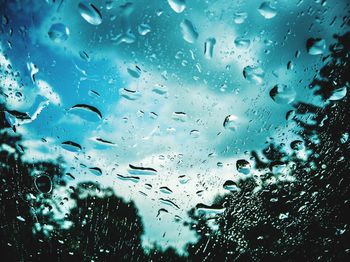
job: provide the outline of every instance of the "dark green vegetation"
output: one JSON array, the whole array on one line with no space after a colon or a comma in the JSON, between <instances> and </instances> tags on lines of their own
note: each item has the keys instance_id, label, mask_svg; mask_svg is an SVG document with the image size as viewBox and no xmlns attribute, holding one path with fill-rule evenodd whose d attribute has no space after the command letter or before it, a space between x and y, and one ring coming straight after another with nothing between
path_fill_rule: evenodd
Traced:
<instances>
[{"instance_id":1,"label":"dark green vegetation","mask_svg":"<svg viewBox=\"0 0 350 262\"><path fill-rule=\"evenodd\" d=\"M252 152L255 159L255 168L260 169L271 168L278 163L296 163L293 174L296 178L295 182L268 183L275 175L271 172L267 172L263 180L262 191L252 192L257 185L254 179L249 179L238 183L242 191L231 193L216 201L218 205L226 207L225 213L209 220L219 227L215 231L208 224L208 218L196 216L192 211L192 226L200 236L199 243L188 246L188 258L179 257L171 248L165 252L154 250L147 255L141 247L141 238L143 231L141 220L133 203L127 203L113 194L111 189L101 189L99 185L92 183L79 184L75 189L71 187L69 199L76 201L77 205L64 219L73 223L69 229L61 229L60 224L63 220L53 218L50 212L43 212L52 208L51 192L40 193L33 182L37 173L46 173L51 179L54 187L66 187L64 171L60 167L61 163L27 163L20 160L24 149L20 146L21 138L14 133L8 125L4 117L5 107L0 110L1 129L0 174L1 178L0 201L0 244L2 261L167 261L317 261L349 261L350 248L349 243L350 200L349 187L350 153L349 142L341 139L343 134L350 131L348 96L341 100L333 102L324 109L306 104L296 104L294 120L303 128L299 135L304 138L305 146L313 151L306 163L295 156L287 156L283 150L284 145L269 144L264 151L264 160L260 159L256 153ZM338 43L330 47L332 55L324 58L327 62L309 88L319 87L317 93L327 100L335 89L345 86L349 87L349 77L350 33L341 37L337 37ZM301 116L309 113L315 113L315 124L310 125L302 120ZM41 225L33 231L36 222ZM4 150L5 146L13 150ZM314 140L316 134L319 141Z\"/></svg>"}]
</instances>

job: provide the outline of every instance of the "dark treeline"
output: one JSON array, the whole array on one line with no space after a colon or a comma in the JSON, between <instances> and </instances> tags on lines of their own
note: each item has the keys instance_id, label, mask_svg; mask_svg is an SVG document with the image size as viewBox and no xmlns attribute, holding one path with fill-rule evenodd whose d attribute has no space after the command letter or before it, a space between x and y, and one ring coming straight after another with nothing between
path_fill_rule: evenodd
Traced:
<instances>
[{"instance_id":1,"label":"dark treeline","mask_svg":"<svg viewBox=\"0 0 350 262\"><path fill-rule=\"evenodd\" d=\"M295 105L295 120L303 129L300 133L306 147L313 152L305 163L295 155L287 156L283 150L284 145L269 144L264 151L264 159L260 158L256 152L252 152L255 162L255 168L262 170L273 167L277 163L283 164L294 163L293 175L297 181L270 183L276 175L268 171L263 178L262 189L256 193L253 189L258 186L253 178L240 181L238 185L241 190L216 199L218 205L226 207L224 214L209 218L197 215L191 210L192 221L190 225L199 235L198 243L188 246L188 257L179 257L173 249L144 251L141 244L141 237L144 231L141 220L133 203L127 203L115 195L111 189L105 189L94 183L82 183L75 187L67 187L64 170L60 168L60 160L54 163L46 162L32 164L21 160L25 150L21 144L21 137L14 132L5 119L6 108L2 104L0 115L0 164L1 187L0 192L0 248L2 261L317 261L348 261L350 252L349 241L349 157L349 142L341 138L345 132L350 132L348 95L344 99L332 102L325 109L302 103ZM349 78L350 32L342 36L336 36L338 43L330 47L331 55L324 58L326 63L310 86L312 88L319 87L316 92L326 100L339 87L349 86ZM62 187L69 191L69 197L61 201L74 201L78 204L62 219L55 218L50 211L57 202L50 189L49 180L54 188ZM297 117L309 113L315 113L315 124L309 124ZM44 174L51 179L44 178L39 187L36 181L38 174ZM61 225L65 220L73 222L71 226L64 230ZM217 224L216 230L209 224ZM319 141L314 140L316 134Z\"/></svg>"}]
</instances>

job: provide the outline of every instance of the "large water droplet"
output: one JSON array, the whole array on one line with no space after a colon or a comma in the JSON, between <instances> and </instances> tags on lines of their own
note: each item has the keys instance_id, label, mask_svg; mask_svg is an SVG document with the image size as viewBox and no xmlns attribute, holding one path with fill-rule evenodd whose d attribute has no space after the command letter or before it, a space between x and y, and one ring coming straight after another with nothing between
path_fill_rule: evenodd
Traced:
<instances>
[{"instance_id":1,"label":"large water droplet","mask_svg":"<svg viewBox=\"0 0 350 262\"><path fill-rule=\"evenodd\" d=\"M216 43L216 39L214 38L209 38L205 41L204 46L204 54L207 59L211 59L213 56L214 51L214 47Z\"/></svg>"},{"instance_id":2,"label":"large water droplet","mask_svg":"<svg viewBox=\"0 0 350 262\"><path fill-rule=\"evenodd\" d=\"M89 3L90 4L86 3L80 2L78 6L78 9L81 16L89 23L93 25L98 25L102 23L102 16L100 12L93 4Z\"/></svg>"},{"instance_id":3,"label":"large water droplet","mask_svg":"<svg viewBox=\"0 0 350 262\"><path fill-rule=\"evenodd\" d=\"M72 152L77 152L81 150L82 148L79 144L72 141L64 141L66 142L62 142L61 147L66 150Z\"/></svg>"},{"instance_id":4,"label":"large water droplet","mask_svg":"<svg viewBox=\"0 0 350 262\"><path fill-rule=\"evenodd\" d=\"M187 119L187 114L183 112L173 112L172 116L172 120L173 119L180 122L185 122Z\"/></svg>"},{"instance_id":5,"label":"large water droplet","mask_svg":"<svg viewBox=\"0 0 350 262\"><path fill-rule=\"evenodd\" d=\"M200 135L200 131L198 130L191 130L190 132L190 136L194 138L198 138Z\"/></svg>"},{"instance_id":6,"label":"large water droplet","mask_svg":"<svg viewBox=\"0 0 350 262\"><path fill-rule=\"evenodd\" d=\"M134 166L134 165L129 164L129 166L128 173L132 175L155 175L157 174L157 170L153 168L149 167Z\"/></svg>"},{"instance_id":7,"label":"large water droplet","mask_svg":"<svg viewBox=\"0 0 350 262\"><path fill-rule=\"evenodd\" d=\"M194 43L198 37L199 35L197 31L191 21L190 21L186 19L180 23L181 30L183 37L184 40L190 43Z\"/></svg>"},{"instance_id":8,"label":"large water droplet","mask_svg":"<svg viewBox=\"0 0 350 262\"><path fill-rule=\"evenodd\" d=\"M139 177L135 176L125 176L118 174L117 175L118 179L122 180L123 181L130 181L136 183L138 183L140 179Z\"/></svg>"},{"instance_id":9,"label":"large water droplet","mask_svg":"<svg viewBox=\"0 0 350 262\"><path fill-rule=\"evenodd\" d=\"M269 1L265 1L267 2L263 2L258 9L258 11L264 18L269 19L270 19L276 16L277 12L276 8L273 7Z\"/></svg>"},{"instance_id":10,"label":"large water droplet","mask_svg":"<svg viewBox=\"0 0 350 262\"><path fill-rule=\"evenodd\" d=\"M95 107L90 105L84 104L77 104L75 105L69 109L70 112L75 114L84 119L88 121L97 121L102 119L102 115L100 111Z\"/></svg>"},{"instance_id":11,"label":"large water droplet","mask_svg":"<svg viewBox=\"0 0 350 262\"><path fill-rule=\"evenodd\" d=\"M240 159L236 161L236 167L238 172L246 175L250 173L251 165L247 160L243 159Z\"/></svg>"},{"instance_id":12,"label":"large water droplet","mask_svg":"<svg viewBox=\"0 0 350 262\"><path fill-rule=\"evenodd\" d=\"M257 85L262 85L264 82L264 78L265 74L262 68L255 66L246 66L243 70L243 74L244 78L252 83L259 84Z\"/></svg>"},{"instance_id":13,"label":"large water droplet","mask_svg":"<svg viewBox=\"0 0 350 262\"><path fill-rule=\"evenodd\" d=\"M186 1L184 0L168 0L168 2L170 6L176 13L180 13L183 12L186 7Z\"/></svg>"},{"instance_id":14,"label":"large water droplet","mask_svg":"<svg viewBox=\"0 0 350 262\"><path fill-rule=\"evenodd\" d=\"M227 182L226 180L223 186L223 188L232 192L239 191L240 189L237 185L237 183L231 180L227 180Z\"/></svg>"},{"instance_id":15,"label":"large water droplet","mask_svg":"<svg viewBox=\"0 0 350 262\"><path fill-rule=\"evenodd\" d=\"M135 100L141 97L141 95L138 91L134 90L130 90L125 88L121 88L120 90L119 88L119 95L129 100Z\"/></svg>"},{"instance_id":16,"label":"large water droplet","mask_svg":"<svg viewBox=\"0 0 350 262\"><path fill-rule=\"evenodd\" d=\"M52 188L52 182L50 177L46 175L41 175L37 177L36 177L34 182L36 187L39 192L43 193L47 193L51 192Z\"/></svg>"},{"instance_id":17,"label":"large water droplet","mask_svg":"<svg viewBox=\"0 0 350 262\"><path fill-rule=\"evenodd\" d=\"M226 208L224 207L214 205L210 206L201 203L196 205L196 209L199 215L216 215L223 214L225 212Z\"/></svg>"},{"instance_id":18,"label":"large water droplet","mask_svg":"<svg viewBox=\"0 0 350 262\"><path fill-rule=\"evenodd\" d=\"M98 167L90 167L89 170L91 173L97 176L101 176L102 174L102 170Z\"/></svg>"},{"instance_id":19,"label":"large water droplet","mask_svg":"<svg viewBox=\"0 0 350 262\"><path fill-rule=\"evenodd\" d=\"M238 119L238 117L234 115L230 115L226 116L224 122L223 121L223 126L226 130L227 129L234 131L237 129L238 125L237 121Z\"/></svg>"},{"instance_id":20,"label":"large water droplet","mask_svg":"<svg viewBox=\"0 0 350 262\"><path fill-rule=\"evenodd\" d=\"M163 187L160 187L159 191L160 189L160 193L161 192L165 194L170 194L174 192L169 188L165 186L161 186Z\"/></svg>"},{"instance_id":21,"label":"large water droplet","mask_svg":"<svg viewBox=\"0 0 350 262\"><path fill-rule=\"evenodd\" d=\"M295 89L291 86L289 86L282 84L276 84L270 91L270 96L276 103L281 104L288 104L292 103L295 99L296 97L296 93Z\"/></svg>"},{"instance_id":22,"label":"large water droplet","mask_svg":"<svg viewBox=\"0 0 350 262\"><path fill-rule=\"evenodd\" d=\"M70 32L69 33L69 28L65 25L61 23L54 23L56 24L52 24L48 32L48 35L51 40L56 43L61 43L67 40L69 36Z\"/></svg>"},{"instance_id":23,"label":"large water droplet","mask_svg":"<svg viewBox=\"0 0 350 262\"><path fill-rule=\"evenodd\" d=\"M333 101L341 100L342 99L346 96L347 92L347 88L345 85L344 87L338 88L333 91L331 96L330 96L328 100Z\"/></svg>"},{"instance_id":24,"label":"large water droplet","mask_svg":"<svg viewBox=\"0 0 350 262\"><path fill-rule=\"evenodd\" d=\"M171 200L162 198L158 199L160 200L160 202L166 205L173 207L177 209L180 209L180 207Z\"/></svg>"},{"instance_id":25,"label":"large water droplet","mask_svg":"<svg viewBox=\"0 0 350 262\"><path fill-rule=\"evenodd\" d=\"M326 43L324 39L318 38L309 38L307 41L306 45L307 51L310 55L320 55L324 53L326 49Z\"/></svg>"}]
</instances>

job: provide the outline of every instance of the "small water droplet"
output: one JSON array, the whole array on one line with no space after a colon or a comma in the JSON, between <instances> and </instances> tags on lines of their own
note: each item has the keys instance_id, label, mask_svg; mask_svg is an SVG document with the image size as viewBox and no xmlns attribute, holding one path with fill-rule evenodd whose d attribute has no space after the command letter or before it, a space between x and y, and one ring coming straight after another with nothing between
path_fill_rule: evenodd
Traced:
<instances>
[{"instance_id":1,"label":"small water droplet","mask_svg":"<svg viewBox=\"0 0 350 262\"><path fill-rule=\"evenodd\" d=\"M248 18L248 14L245 12L236 12L234 15L234 23L239 24L240 24L244 23L247 18Z\"/></svg>"},{"instance_id":2,"label":"small water droplet","mask_svg":"<svg viewBox=\"0 0 350 262\"><path fill-rule=\"evenodd\" d=\"M147 24L141 24L138 26L138 30L139 34L143 36L149 33L150 31L151 33L151 27Z\"/></svg>"},{"instance_id":3,"label":"small water droplet","mask_svg":"<svg viewBox=\"0 0 350 262\"><path fill-rule=\"evenodd\" d=\"M101 176L102 174L102 170L98 167L90 167L89 170L91 173L97 176Z\"/></svg>"},{"instance_id":4,"label":"small water droplet","mask_svg":"<svg viewBox=\"0 0 350 262\"><path fill-rule=\"evenodd\" d=\"M130 90L125 88L121 88L120 90L119 88L119 95L129 100L135 100L141 97L141 95L138 91L134 90Z\"/></svg>"},{"instance_id":5,"label":"small water droplet","mask_svg":"<svg viewBox=\"0 0 350 262\"><path fill-rule=\"evenodd\" d=\"M174 192L169 188L165 186L161 186L163 187L160 187L159 191L160 189L160 193L161 192L165 194L170 194Z\"/></svg>"},{"instance_id":6,"label":"small water droplet","mask_svg":"<svg viewBox=\"0 0 350 262\"><path fill-rule=\"evenodd\" d=\"M304 148L304 144L303 141L299 140L295 140L291 142L290 146L293 150L298 151L302 150Z\"/></svg>"},{"instance_id":7,"label":"small water droplet","mask_svg":"<svg viewBox=\"0 0 350 262\"><path fill-rule=\"evenodd\" d=\"M224 182L223 188L232 192L240 191L240 189L237 185L237 183L231 180L227 180L226 182L225 180L225 184Z\"/></svg>"},{"instance_id":8,"label":"small water droplet","mask_svg":"<svg viewBox=\"0 0 350 262\"><path fill-rule=\"evenodd\" d=\"M246 38L242 37L237 37L234 41L235 46L240 49L248 49L250 45L250 40Z\"/></svg>"},{"instance_id":9,"label":"small water droplet","mask_svg":"<svg viewBox=\"0 0 350 262\"><path fill-rule=\"evenodd\" d=\"M194 138L198 138L200 135L200 131L198 130L191 130L190 132L190 136Z\"/></svg>"},{"instance_id":10,"label":"small water droplet","mask_svg":"<svg viewBox=\"0 0 350 262\"><path fill-rule=\"evenodd\" d=\"M185 122L187 119L187 114L183 112L173 112L172 117L173 120L181 122Z\"/></svg>"},{"instance_id":11,"label":"small water droplet","mask_svg":"<svg viewBox=\"0 0 350 262\"><path fill-rule=\"evenodd\" d=\"M90 60L90 58L88 54L84 51L80 51L79 54L80 58L84 60L85 61L89 62Z\"/></svg>"},{"instance_id":12,"label":"small water droplet","mask_svg":"<svg viewBox=\"0 0 350 262\"><path fill-rule=\"evenodd\" d=\"M196 205L196 209L199 215L219 215L224 213L226 209L225 207L215 205L209 206L201 203Z\"/></svg>"},{"instance_id":13,"label":"small water droplet","mask_svg":"<svg viewBox=\"0 0 350 262\"><path fill-rule=\"evenodd\" d=\"M157 85L151 90L155 93L161 95L167 94L168 90L168 88L166 86L158 84L159 85Z\"/></svg>"},{"instance_id":14,"label":"small water droplet","mask_svg":"<svg viewBox=\"0 0 350 262\"><path fill-rule=\"evenodd\" d=\"M46 175L41 175L37 177L36 177L34 182L36 187L39 192L43 193L47 193L51 192L52 188L52 182L50 177Z\"/></svg>"},{"instance_id":15,"label":"small water droplet","mask_svg":"<svg viewBox=\"0 0 350 262\"><path fill-rule=\"evenodd\" d=\"M90 105L84 104L77 104L75 105L69 109L70 112L75 114L76 115L77 115L83 119L88 121L92 121L94 122L102 119L102 115L100 111L95 107Z\"/></svg>"},{"instance_id":16,"label":"small water droplet","mask_svg":"<svg viewBox=\"0 0 350 262\"><path fill-rule=\"evenodd\" d=\"M72 152L77 152L81 150L82 148L79 144L72 141L66 141L61 143L61 147L66 150Z\"/></svg>"},{"instance_id":17,"label":"small water droplet","mask_svg":"<svg viewBox=\"0 0 350 262\"><path fill-rule=\"evenodd\" d=\"M141 71L140 66L139 68L136 64L134 68L127 68L127 70L130 76L134 77L135 78L139 78L141 74Z\"/></svg>"},{"instance_id":18,"label":"small water droplet","mask_svg":"<svg viewBox=\"0 0 350 262\"><path fill-rule=\"evenodd\" d=\"M134 165L129 164L129 166L128 173L132 175L155 175L157 174L157 170L153 168L149 167L134 166Z\"/></svg>"}]
</instances>

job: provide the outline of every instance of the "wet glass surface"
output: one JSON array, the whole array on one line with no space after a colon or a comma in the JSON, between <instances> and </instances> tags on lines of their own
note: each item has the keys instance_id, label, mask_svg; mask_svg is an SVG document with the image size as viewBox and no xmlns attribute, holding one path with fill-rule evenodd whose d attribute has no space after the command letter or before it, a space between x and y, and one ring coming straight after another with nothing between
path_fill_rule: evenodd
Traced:
<instances>
[{"instance_id":1,"label":"wet glass surface","mask_svg":"<svg viewBox=\"0 0 350 262\"><path fill-rule=\"evenodd\" d=\"M309 0L287 1L168 0L138 1L106 0L102 1L26 0L0 1L0 51L1 157L0 224L1 253L11 261L39 261L50 258L63 261L345 261L350 252L347 240L349 236L349 216L345 213L349 206L349 106L348 102L350 33L349 28L349 3L342 1Z\"/></svg>"}]
</instances>

